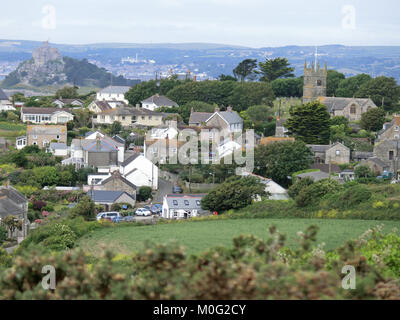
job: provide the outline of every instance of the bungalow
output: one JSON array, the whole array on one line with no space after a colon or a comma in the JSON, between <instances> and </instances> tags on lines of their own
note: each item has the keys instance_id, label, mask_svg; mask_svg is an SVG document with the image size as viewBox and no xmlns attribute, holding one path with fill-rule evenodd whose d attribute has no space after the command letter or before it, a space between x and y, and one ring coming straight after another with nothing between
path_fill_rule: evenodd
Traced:
<instances>
[{"instance_id":1,"label":"bungalow","mask_svg":"<svg viewBox=\"0 0 400 320\"><path fill-rule=\"evenodd\" d=\"M67 140L67 129L66 125L27 125L27 135L16 139L16 148L20 150L26 146L36 145L40 148L47 149L50 145L50 143L54 142L66 144Z\"/></svg>"},{"instance_id":2,"label":"bungalow","mask_svg":"<svg viewBox=\"0 0 400 320\"><path fill-rule=\"evenodd\" d=\"M119 101L128 104L129 102L125 97L125 93L129 91L131 87L127 86L109 86L99 91L96 96L96 100L103 101Z\"/></svg>"},{"instance_id":3,"label":"bungalow","mask_svg":"<svg viewBox=\"0 0 400 320\"><path fill-rule=\"evenodd\" d=\"M59 98L61 99L55 99L51 102L59 108L62 108L68 105L75 106L73 107L81 108L84 106L84 102L79 99L63 99Z\"/></svg>"},{"instance_id":4,"label":"bungalow","mask_svg":"<svg viewBox=\"0 0 400 320\"><path fill-rule=\"evenodd\" d=\"M136 203L136 199L134 195L129 194L124 191L119 191L97 190L91 190L86 193L92 200L96 205L103 205L106 210L110 210L111 206L116 203L128 203L134 207Z\"/></svg>"},{"instance_id":5,"label":"bungalow","mask_svg":"<svg viewBox=\"0 0 400 320\"><path fill-rule=\"evenodd\" d=\"M160 94L156 94L142 101L141 100L142 108L147 109L153 111L158 108L162 107L166 107L170 108L174 107L178 107L178 104L165 96L159 95Z\"/></svg>"},{"instance_id":6,"label":"bungalow","mask_svg":"<svg viewBox=\"0 0 400 320\"><path fill-rule=\"evenodd\" d=\"M39 124L40 123L45 123L64 124L74 119L74 114L70 113L68 109L51 108L29 107L22 107L21 110L21 118L22 122L26 123L26 122Z\"/></svg>"},{"instance_id":7,"label":"bungalow","mask_svg":"<svg viewBox=\"0 0 400 320\"><path fill-rule=\"evenodd\" d=\"M202 214L208 213L208 211L201 209L201 201L205 194L168 194L164 196L163 201L162 212L161 216L165 219L185 219L198 216Z\"/></svg>"}]
</instances>

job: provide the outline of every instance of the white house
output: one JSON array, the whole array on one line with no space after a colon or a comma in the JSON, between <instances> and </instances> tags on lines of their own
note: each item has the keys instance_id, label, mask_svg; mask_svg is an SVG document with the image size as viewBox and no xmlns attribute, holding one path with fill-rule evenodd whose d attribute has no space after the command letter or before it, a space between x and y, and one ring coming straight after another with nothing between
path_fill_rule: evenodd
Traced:
<instances>
[{"instance_id":1,"label":"white house","mask_svg":"<svg viewBox=\"0 0 400 320\"><path fill-rule=\"evenodd\" d=\"M233 153L237 150L240 150L242 147L239 143L233 140L228 139L228 140L223 141L220 145L217 146L217 159L221 159L232 154Z\"/></svg>"},{"instance_id":2,"label":"white house","mask_svg":"<svg viewBox=\"0 0 400 320\"><path fill-rule=\"evenodd\" d=\"M79 99L55 99L51 102L59 108L62 108L66 106L67 105L71 105L78 108L82 108L84 106L84 102Z\"/></svg>"},{"instance_id":3,"label":"white house","mask_svg":"<svg viewBox=\"0 0 400 320\"><path fill-rule=\"evenodd\" d=\"M64 124L74 119L74 115L65 109L52 108L28 107L22 107L21 110L21 119L24 123L28 122L33 124L37 124L41 123L42 124L49 123L60 124Z\"/></svg>"},{"instance_id":4,"label":"white house","mask_svg":"<svg viewBox=\"0 0 400 320\"><path fill-rule=\"evenodd\" d=\"M67 143L50 143L48 150L55 156L66 157L68 154L68 148L66 144Z\"/></svg>"},{"instance_id":5,"label":"white house","mask_svg":"<svg viewBox=\"0 0 400 320\"><path fill-rule=\"evenodd\" d=\"M125 93L129 91L131 87L127 86L109 86L99 91L96 96L96 100L101 101L108 101L106 102L115 101L119 101L129 105L129 101L125 98Z\"/></svg>"},{"instance_id":6,"label":"white house","mask_svg":"<svg viewBox=\"0 0 400 320\"><path fill-rule=\"evenodd\" d=\"M143 186L147 186L151 187L156 190L158 189L158 167L151 161L144 156L138 153L135 153L120 164L120 172L122 176L132 183L139 187Z\"/></svg>"},{"instance_id":7,"label":"white house","mask_svg":"<svg viewBox=\"0 0 400 320\"><path fill-rule=\"evenodd\" d=\"M12 103L9 99L8 97L0 87L0 112L3 111L14 111L16 110Z\"/></svg>"},{"instance_id":8,"label":"white house","mask_svg":"<svg viewBox=\"0 0 400 320\"><path fill-rule=\"evenodd\" d=\"M201 209L201 201L205 194L167 194L163 199L162 212L161 216L165 219L185 219L198 216L203 213L205 213L208 211Z\"/></svg>"},{"instance_id":9,"label":"white house","mask_svg":"<svg viewBox=\"0 0 400 320\"><path fill-rule=\"evenodd\" d=\"M266 185L265 191L269 193L270 195L268 199L271 200L287 200L290 198L287 192L287 190L272 180L246 171L242 171L242 176L249 176L254 177L260 180L260 182ZM261 200L259 196L257 200L257 202Z\"/></svg>"},{"instance_id":10,"label":"white house","mask_svg":"<svg viewBox=\"0 0 400 320\"><path fill-rule=\"evenodd\" d=\"M158 108L163 107L167 107L169 108L174 107L178 107L177 103L164 96L157 94L142 101L141 100L142 108L147 109L153 111Z\"/></svg>"}]
</instances>

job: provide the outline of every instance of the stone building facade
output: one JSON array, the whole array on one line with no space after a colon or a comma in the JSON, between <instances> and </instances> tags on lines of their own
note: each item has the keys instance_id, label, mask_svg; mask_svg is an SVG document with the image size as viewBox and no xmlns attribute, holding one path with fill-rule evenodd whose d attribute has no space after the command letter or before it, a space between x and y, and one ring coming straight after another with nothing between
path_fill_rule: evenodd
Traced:
<instances>
[{"instance_id":1,"label":"stone building facade","mask_svg":"<svg viewBox=\"0 0 400 320\"><path fill-rule=\"evenodd\" d=\"M311 67L307 67L307 63L305 61L304 68L304 76L303 99L303 103L311 102L316 100L322 96L326 96L327 80L327 65L325 64L324 68L320 68L320 64L319 63L315 66L313 61Z\"/></svg>"},{"instance_id":2,"label":"stone building facade","mask_svg":"<svg viewBox=\"0 0 400 320\"><path fill-rule=\"evenodd\" d=\"M36 145L40 148L45 148L49 147L50 143L53 142L63 143L67 143L67 125L27 125L27 137L26 135L27 142L26 146Z\"/></svg>"}]
</instances>

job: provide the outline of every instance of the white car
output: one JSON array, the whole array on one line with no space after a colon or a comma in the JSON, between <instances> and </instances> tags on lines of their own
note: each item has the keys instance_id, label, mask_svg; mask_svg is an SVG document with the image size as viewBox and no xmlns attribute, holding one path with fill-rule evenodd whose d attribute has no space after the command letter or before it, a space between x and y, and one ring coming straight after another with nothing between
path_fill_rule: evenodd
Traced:
<instances>
[{"instance_id":1,"label":"white car","mask_svg":"<svg viewBox=\"0 0 400 320\"><path fill-rule=\"evenodd\" d=\"M112 220L112 218L116 217L120 217L120 216L119 212L101 212L99 213L98 213L96 218L97 220L98 221L106 219L108 220Z\"/></svg>"},{"instance_id":2,"label":"white car","mask_svg":"<svg viewBox=\"0 0 400 320\"><path fill-rule=\"evenodd\" d=\"M137 209L135 214L138 216L151 216L151 211L145 208L139 208Z\"/></svg>"}]
</instances>

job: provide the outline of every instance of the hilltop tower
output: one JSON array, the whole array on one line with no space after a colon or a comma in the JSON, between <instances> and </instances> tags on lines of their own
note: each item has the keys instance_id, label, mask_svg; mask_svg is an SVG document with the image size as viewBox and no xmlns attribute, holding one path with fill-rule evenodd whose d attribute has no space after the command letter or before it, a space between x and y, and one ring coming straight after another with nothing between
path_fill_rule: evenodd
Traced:
<instances>
[{"instance_id":1,"label":"hilltop tower","mask_svg":"<svg viewBox=\"0 0 400 320\"><path fill-rule=\"evenodd\" d=\"M319 62L316 62L316 67L313 61L311 66L307 68L307 62L305 62L304 67L304 74L303 97L303 103L311 102L316 100L320 97L326 97L327 77L327 65L326 62L324 68L320 68Z\"/></svg>"}]
</instances>

